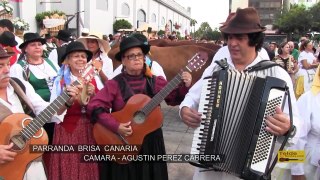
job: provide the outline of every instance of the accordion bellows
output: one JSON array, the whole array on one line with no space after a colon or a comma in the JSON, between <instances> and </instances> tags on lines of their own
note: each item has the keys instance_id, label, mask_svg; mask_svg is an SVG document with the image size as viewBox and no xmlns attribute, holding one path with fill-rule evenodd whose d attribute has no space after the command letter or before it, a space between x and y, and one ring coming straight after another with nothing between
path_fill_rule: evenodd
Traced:
<instances>
[{"instance_id":1,"label":"accordion bellows","mask_svg":"<svg viewBox=\"0 0 320 180\"><path fill-rule=\"evenodd\" d=\"M286 82L277 78L271 77L262 78L234 70L221 70L213 73L212 76L204 78L204 84L202 89L198 112L202 113L202 121L200 127L195 130L192 145L191 154L218 154L223 156L223 162L206 162L200 161L190 163L202 167L212 168L217 171L223 171L245 179L256 179L265 175L269 167L273 151L275 141L275 137L264 129L266 126L265 121L267 116L272 116L275 112L276 105L283 108L283 104L286 98Z\"/></svg>"}]
</instances>

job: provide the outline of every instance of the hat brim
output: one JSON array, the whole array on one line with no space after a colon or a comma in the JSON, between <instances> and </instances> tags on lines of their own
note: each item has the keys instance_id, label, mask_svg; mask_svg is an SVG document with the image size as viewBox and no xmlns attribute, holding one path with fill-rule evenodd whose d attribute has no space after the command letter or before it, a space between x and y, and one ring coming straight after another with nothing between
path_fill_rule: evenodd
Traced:
<instances>
[{"instance_id":1,"label":"hat brim","mask_svg":"<svg viewBox=\"0 0 320 180\"><path fill-rule=\"evenodd\" d=\"M42 44L42 45L46 43L46 40L42 38L37 38L35 39L31 39L33 40L26 41L19 45L19 48L22 49L28 44L32 42L41 42Z\"/></svg>"},{"instance_id":2,"label":"hat brim","mask_svg":"<svg viewBox=\"0 0 320 180\"><path fill-rule=\"evenodd\" d=\"M100 50L104 52L102 53L108 53L111 48L110 47L109 43L106 41L99 38L98 38L91 36L82 37L84 36L80 37L80 38L76 40L82 43L86 48L87 49L88 49L87 44L87 39L96 39L98 42Z\"/></svg>"},{"instance_id":3,"label":"hat brim","mask_svg":"<svg viewBox=\"0 0 320 180\"><path fill-rule=\"evenodd\" d=\"M63 55L61 59L62 59L62 62L64 62L64 61L69 54L75 52L85 52L87 55L87 62L91 60L93 55L91 51L82 49L74 49L72 50L67 53Z\"/></svg>"},{"instance_id":4,"label":"hat brim","mask_svg":"<svg viewBox=\"0 0 320 180\"><path fill-rule=\"evenodd\" d=\"M136 47L140 47L141 48L143 53L146 55L150 50L150 45L145 44L141 44L139 41L136 45L135 43L129 46L127 46L124 50L123 48L121 52L121 49L115 56L116 60L121 61L122 54L129 49Z\"/></svg>"},{"instance_id":5,"label":"hat brim","mask_svg":"<svg viewBox=\"0 0 320 180\"><path fill-rule=\"evenodd\" d=\"M2 57L0 54L0 59L8 58L12 56L13 55L15 54L9 55L12 53L9 54L8 52L6 55L2 55Z\"/></svg>"},{"instance_id":6,"label":"hat brim","mask_svg":"<svg viewBox=\"0 0 320 180\"><path fill-rule=\"evenodd\" d=\"M57 35L58 36L53 36L56 38L65 42L68 42L72 39L70 38L62 38Z\"/></svg>"}]
</instances>

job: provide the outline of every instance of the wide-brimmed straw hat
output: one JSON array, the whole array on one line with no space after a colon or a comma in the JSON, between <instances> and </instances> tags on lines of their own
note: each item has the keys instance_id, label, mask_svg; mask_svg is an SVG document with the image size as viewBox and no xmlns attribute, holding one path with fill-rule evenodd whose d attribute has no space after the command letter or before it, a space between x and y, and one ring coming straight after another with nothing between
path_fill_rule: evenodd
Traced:
<instances>
[{"instance_id":1,"label":"wide-brimmed straw hat","mask_svg":"<svg viewBox=\"0 0 320 180\"><path fill-rule=\"evenodd\" d=\"M220 31L226 34L243 34L261 32L265 31L266 29L265 27L261 26L260 19L256 9L249 7L250 8L246 8L242 9L238 8L235 15L227 22L227 24L220 27Z\"/></svg>"},{"instance_id":2,"label":"wide-brimmed straw hat","mask_svg":"<svg viewBox=\"0 0 320 180\"><path fill-rule=\"evenodd\" d=\"M22 49L30 43L33 42L41 42L42 44L42 45L46 43L46 41L43 37L42 39L38 33L34 33L28 32L30 33L25 33L23 37L24 41L19 47L21 49Z\"/></svg>"},{"instance_id":3,"label":"wide-brimmed straw hat","mask_svg":"<svg viewBox=\"0 0 320 180\"><path fill-rule=\"evenodd\" d=\"M108 41L102 39L103 35L101 33L95 32L90 32L88 36L82 36L76 41L82 42L87 49L88 49L87 46L87 39L96 39L98 42L100 50L104 53L108 53L109 49L110 51L110 46L108 42Z\"/></svg>"},{"instance_id":4,"label":"wide-brimmed straw hat","mask_svg":"<svg viewBox=\"0 0 320 180\"><path fill-rule=\"evenodd\" d=\"M128 49L136 47L140 47L145 55L149 52L150 48L150 46L146 44L143 43L134 37L128 37L121 41L120 46L120 50L115 56L116 59L120 61L122 56Z\"/></svg>"},{"instance_id":5,"label":"wide-brimmed straw hat","mask_svg":"<svg viewBox=\"0 0 320 180\"><path fill-rule=\"evenodd\" d=\"M63 62L70 53L79 51L84 52L87 54L87 61L91 60L92 56L92 52L86 49L82 43L80 42L75 41L70 43L69 43L66 48L66 52L62 57Z\"/></svg>"}]
</instances>

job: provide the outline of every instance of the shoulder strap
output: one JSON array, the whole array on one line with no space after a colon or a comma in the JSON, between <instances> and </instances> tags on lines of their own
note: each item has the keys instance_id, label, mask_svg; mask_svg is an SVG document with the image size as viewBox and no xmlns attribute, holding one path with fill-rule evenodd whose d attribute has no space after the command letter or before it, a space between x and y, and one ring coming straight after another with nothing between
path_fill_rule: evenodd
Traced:
<instances>
[{"instance_id":1,"label":"shoulder strap","mask_svg":"<svg viewBox=\"0 0 320 180\"><path fill-rule=\"evenodd\" d=\"M214 63L217 63L220 67L221 68L224 70L229 68L229 64L227 63L227 59L225 58L223 59L214 61L216 62Z\"/></svg>"},{"instance_id":2,"label":"shoulder strap","mask_svg":"<svg viewBox=\"0 0 320 180\"><path fill-rule=\"evenodd\" d=\"M6 117L12 114L12 111L6 106L1 103L0 104L0 124L1 122L1 121L5 119Z\"/></svg>"},{"instance_id":3,"label":"shoulder strap","mask_svg":"<svg viewBox=\"0 0 320 180\"><path fill-rule=\"evenodd\" d=\"M255 71L259 71L267 69L271 67L277 66L281 67L280 65L270 60L263 60L261 61L255 65L251 67L250 67L243 71L251 72Z\"/></svg>"},{"instance_id":4,"label":"shoulder strap","mask_svg":"<svg viewBox=\"0 0 320 180\"><path fill-rule=\"evenodd\" d=\"M23 77L25 81L28 81L30 76L29 64L28 63L25 59L21 59L20 61L19 59L17 63L21 65L23 69Z\"/></svg>"},{"instance_id":5,"label":"shoulder strap","mask_svg":"<svg viewBox=\"0 0 320 180\"><path fill-rule=\"evenodd\" d=\"M45 60L57 73L57 70L55 66L53 65L52 61L47 58L45 58Z\"/></svg>"},{"instance_id":6,"label":"shoulder strap","mask_svg":"<svg viewBox=\"0 0 320 180\"><path fill-rule=\"evenodd\" d=\"M127 85L127 84L122 75L122 73L113 78L113 80L115 80L118 84L121 94L123 98L124 102L128 102L126 101L133 95L130 90L128 86Z\"/></svg>"},{"instance_id":7,"label":"shoulder strap","mask_svg":"<svg viewBox=\"0 0 320 180\"><path fill-rule=\"evenodd\" d=\"M11 78L10 81L10 83L14 89L14 90L18 97L20 101L23 108L24 112L32 117L35 117L34 110L32 104L28 98L25 93L26 90L24 85L23 84L19 79L15 78Z\"/></svg>"},{"instance_id":8,"label":"shoulder strap","mask_svg":"<svg viewBox=\"0 0 320 180\"><path fill-rule=\"evenodd\" d=\"M17 78L13 77L10 78L13 80L14 80L14 82L18 84L21 89L22 89L25 94L26 92L26 88L22 82ZM11 83L11 85L12 85L12 84Z\"/></svg>"},{"instance_id":9,"label":"shoulder strap","mask_svg":"<svg viewBox=\"0 0 320 180\"><path fill-rule=\"evenodd\" d=\"M146 91L150 98L151 98L155 95L154 90L155 80L156 76L154 75L150 78L151 77L146 77L147 82Z\"/></svg>"}]
</instances>

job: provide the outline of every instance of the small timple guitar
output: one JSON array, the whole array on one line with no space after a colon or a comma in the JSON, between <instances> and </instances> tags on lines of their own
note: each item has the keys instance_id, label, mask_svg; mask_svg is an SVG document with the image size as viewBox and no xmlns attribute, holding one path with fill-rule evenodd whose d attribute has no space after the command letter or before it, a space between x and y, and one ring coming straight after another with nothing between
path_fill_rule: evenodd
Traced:
<instances>
[{"instance_id":1,"label":"small timple guitar","mask_svg":"<svg viewBox=\"0 0 320 180\"><path fill-rule=\"evenodd\" d=\"M19 113L12 114L5 118L0 124L0 143L1 145L13 143L14 145L12 151L18 152L14 159L14 161L8 162L0 165L0 176L6 180L12 180L23 179L24 174L26 170L27 165L33 160L41 156L43 153L29 153L29 144L35 145L39 145L48 144L48 138L46 133L43 129L42 126L49 121L50 121L53 116L65 103L70 98L67 92L63 91L61 95L58 97L37 116L33 119L29 116L25 114ZM90 65L86 67L85 73L81 73L84 80L91 79L92 73L91 69L94 67ZM70 86L75 86L81 84L77 79Z\"/></svg>"},{"instance_id":2,"label":"small timple guitar","mask_svg":"<svg viewBox=\"0 0 320 180\"><path fill-rule=\"evenodd\" d=\"M159 105L164 99L174 88L178 86L181 81L181 77L182 71L179 72L164 88L151 99L147 96L142 94L138 94L131 97L128 101L126 105L122 110L112 113L112 116L120 123L126 123L131 121L131 126L133 131L132 135L125 137L119 135L114 133L100 124L99 122L94 125L94 136L97 144L106 145L123 145L127 144L136 145L141 145L145 136L150 133L161 127L163 119L161 111ZM200 52L195 55L188 61L188 65L183 70L191 72L198 69L203 65L204 65L208 58L207 54L204 52Z\"/></svg>"}]
</instances>

